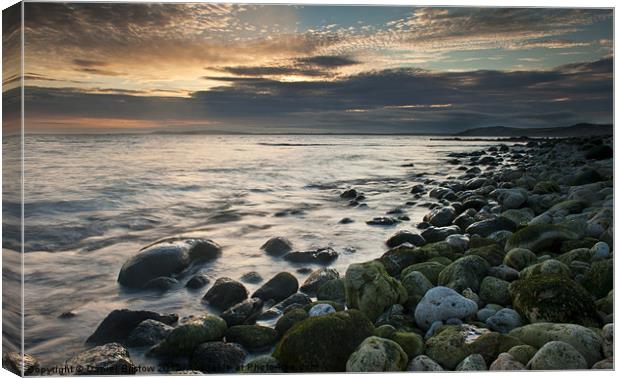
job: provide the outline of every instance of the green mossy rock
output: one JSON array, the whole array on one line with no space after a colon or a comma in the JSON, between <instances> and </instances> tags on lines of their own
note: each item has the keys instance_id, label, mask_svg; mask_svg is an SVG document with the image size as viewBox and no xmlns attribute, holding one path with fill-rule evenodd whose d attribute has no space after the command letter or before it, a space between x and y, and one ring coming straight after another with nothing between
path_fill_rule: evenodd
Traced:
<instances>
[{"instance_id":1,"label":"green mossy rock","mask_svg":"<svg viewBox=\"0 0 620 378\"><path fill-rule=\"evenodd\" d=\"M414 264L404 269L401 273L401 277L406 277L410 272L417 271L423 274L433 285L437 285L438 277L440 273L445 267L447 265L436 261L429 261L421 263ZM452 261L448 260L449 265Z\"/></svg>"},{"instance_id":2,"label":"green mossy rock","mask_svg":"<svg viewBox=\"0 0 620 378\"><path fill-rule=\"evenodd\" d=\"M277 345L273 354L285 371L290 372L340 372L345 371L348 358L364 339L373 335L374 329L373 325L361 311L355 310L349 310L330 314L324 316L308 318L296 324L288 330Z\"/></svg>"},{"instance_id":3,"label":"green mossy rock","mask_svg":"<svg viewBox=\"0 0 620 378\"><path fill-rule=\"evenodd\" d=\"M206 317L189 322L175 327L165 339L150 350L150 353L160 356L184 356L191 355L196 348L201 344L208 342L221 340L227 331L227 326L225 321L218 316L207 315Z\"/></svg>"},{"instance_id":4,"label":"green mossy rock","mask_svg":"<svg viewBox=\"0 0 620 378\"><path fill-rule=\"evenodd\" d=\"M572 240L568 240L561 242L560 253L564 253L580 248L585 248L589 249L593 247L599 240L591 237L586 237L582 239Z\"/></svg>"},{"instance_id":5,"label":"green mossy rock","mask_svg":"<svg viewBox=\"0 0 620 378\"><path fill-rule=\"evenodd\" d=\"M494 245L498 243L495 240L475 234L470 236L469 248L478 248L490 245Z\"/></svg>"},{"instance_id":6,"label":"green mossy rock","mask_svg":"<svg viewBox=\"0 0 620 378\"><path fill-rule=\"evenodd\" d=\"M611 291L604 297L596 301L596 305L598 310L603 312L606 314L610 314L614 312L613 295L613 290L609 290Z\"/></svg>"},{"instance_id":7,"label":"green mossy rock","mask_svg":"<svg viewBox=\"0 0 620 378\"><path fill-rule=\"evenodd\" d=\"M590 168L587 168L576 174L570 182L570 186L577 186L603 181L604 179L597 171Z\"/></svg>"},{"instance_id":8,"label":"green mossy rock","mask_svg":"<svg viewBox=\"0 0 620 378\"><path fill-rule=\"evenodd\" d=\"M414 308L424 296L426 292L434 287L432 283L420 272L416 271L412 271L407 275L401 278L401 282L405 288L407 292L408 298L406 304L409 308Z\"/></svg>"},{"instance_id":9,"label":"green mossy rock","mask_svg":"<svg viewBox=\"0 0 620 378\"><path fill-rule=\"evenodd\" d=\"M475 255L479 256L483 258L488 262L490 266L496 266L502 264L506 253L500 246L499 244L491 244L476 248L471 248L465 252L466 257L470 255Z\"/></svg>"},{"instance_id":10,"label":"green mossy rock","mask_svg":"<svg viewBox=\"0 0 620 378\"><path fill-rule=\"evenodd\" d=\"M588 270L582 283L584 287L598 299L605 297L613 287L613 259L604 259L606 260L596 261L592 263L590 269Z\"/></svg>"},{"instance_id":11,"label":"green mossy rock","mask_svg":"<svg viewBox=\"0 0 620 378\"><path fill-rule=\"evenodd\" d=\"M317 300L325 300L343 303L346 301L345 287L344 283L344 279L338 278L340 279L334 279L327 282L320 287L317 293Z\"/></svg>"},{"instance_id":12,"label":"green mossy rock","mask_svg":"<svg viewBox=\"0 0 620 378\"><path fill-rule=\"evenodd\" d=\"M508 266L520 271L525 268L536 263L537 261L537 256L533 252L528 249L520 248L514 248L509 251L504 258L503 263Z\"/></svg>"},{"instance_id":13,"label":"green mossy rock","mask_svg":"<svg viewBox=\"0 0 620 378\"><path fill-rule=\"evenodd\" d=\"M571 345L561 341L552 341L547 343L540 348L528 363L527 366L530 370L573 370L588 369L587 360Z\"/></svg>"},{"instance_id":14,"label":"green mossy rock","mask_svg":"<svg viewBox=\"0 0 620 378\"><path fill-rule=\"evenodd\" d=\"M461 326L445 326L437 330L434 335L427 340L425 344L425 354L433 360L441 365L445 369L452 370L466 357L470 354L468 351L465 343L466 339L466 333Z\"/></svg>"},{"instance_id":15,"label":"green mossy rock","mask_svg":"<svg viewBox=\"0 0 620 378\"><path fill-rule=\"evenodd\" d=\"M424 350L424 341L421 335L411 332L403 332L397 331L392 333L387 337L400 345L410 359L412 359L417 356L423 354Z\"/></svg>"},{"instance_id":16,"label":"green mossy rock","mask_svg":"<svg viewBox=\"0 0 620 378\"><path fill-rule=\"evenodd\" d=\"M374 335L383 338L391 338L392 334L393 334L397 331L395 327L391 325L387 324L385 324L375 328L375 330Z\"/></svg>"},{"instance_id":17,"label":"green mossy rock","mask_svg":"<svg viewBox=\"0 0 620 378\"><path fill-rule=\"evenodd\" d=\"M511 299L509 291L509 287L510 283L495 277L487 276L481 281L479 296L485 303L498 304L503 306L511 304Z\"/></svg>"},{"instance_id":18,"label":"green mossy rock","mask_svg":"<svg viewBox=\"0 0 620 378\"><path fill-rule=\"evenodd\" d=\"M412 248L401 246L388 250L382 257L378 259L385 267L388 273L394 277L404 269L414 264L425 262L432 258L441 257L452 260L461 252L458 248L444 241L427 244L421 247L412 247Z\"/></svg>"},{"instance_id":19,"label":"green mossy rock","mask_svg":"<svg viewBox=\"0 0 620 378\"><path fill-rule=\"evenodd\" d=\"M536 184L533 189L533 193L538 194L547 194L556 192L560 192L560 188L558 184L552 181L541 181Z\"/></svg>"},{"instance_id":20,"label":"green mossy rock","mask_svg":"<svg viewBox=\"0 0 620 378\"><path fill-rule=\"evenodd\" d=\"M534 276L539 275L545 275L552 274L561 275L569 279L573 276L570 268L566 265L559 261L554 259L547 259L541 262L527 267L523 269L520 273L520 279L528 279Z\"/></svg>"},{"instance_id":21,"label":"green mossy rock","mask_svg":"<svg viewBox=\"0 0 620 378\"><path fill-rule=\"evenodd\" d=\"M278 333L275 329L257 325L240 325L236 326L230 327L226 333L226 341L237 343L251 351L258 351L268 349L276 343L278 339Z\"/></svg>"},{"instance_id":22,"label":"green mossy rock","mask_svg":"<svg viewBox=\"0 0 620 378\"><path fill-rule=\"evenodd\" d=\"M534 211L529 208L523 208L521 209L510 209L505 211L501 213L501 216L511 220L519 227L524 227L535 217Z\"/></svg>"},{"instance_id":23,"label":"green mossy rock","mask_svg":"<svg viewBox=\"0 0 620 378\"><path fill-rule=\"evenodd\" d=\"M482 335L468 345L469 354L479 354L483 356L487 364L491 364L500 354L506 352L515 346L521 344L519 340L510 336L496 332L491 332Z\"/></svg>"},{"instance_id":24,"label":"green mossy rock","mask_svg":"<svg viewBox=\"0 0 620 378\"><path fill-rule=\"evenodd\" d=\"M589 293L580 285L562 275L554 274L552 275L535 275L525 279L520 279L511 283L509 289L513 302L513 308L524 318L533 323L544 322L573 323L598 326L596 307Z\"/></svg>"},{"instance_id":25,"label":"green mossy rock","mask_svg":"<svg viewBox=\"0 0 620 378\"><path fill-rule=\"evenodd\" d=\"M588 361L588 368L603 358L602 349L602 338L598 332L588 328L575 324L549 323L539 323L528 325L514 329L508 334L535 348L540 348L549 341L562 341L571 345Z\"/></svg>"},{"instance_id":26,"label":"green mossy rock","mask_svg":"<svg viewBox=\"0 0 620 378\"><path fill-rule=\"evenodd\" d=\"M442 256L437 256L429 259L427 262L436 262L441 264L445 266L449 265L450 263L454 261L455 260ZM457 255L459 257L463 257L458 255Z\"/></svg>"},{"instance_id":27,"label":"green mossy rock","mask_svg":"<svg viewBox=\"0 0 620 378\"><path fill-rule=\"evenodd\" d=\"M408 356L396 342L387 339L371 336L363 341L360 345L350 356L346 364L346 372L377 372L402 371L406 368L408 361Z\"/></svg>"},{"instance_id":28,"label":"green mossy rock","mask_svg":"<svg viewBox=\"0 0 620 378\"><path fill-rule=\"evenodd\" d=\"M471 288L473 291L478 292L480 283L486 275L488 270L490 267L488 262L482 257L475 255L470 255L458 259L443 269L439 275L438 280L438 285L448 287L458 292L462 292L464 289Z\"/></svg>"},{"instance_id":29,"label":"green mossy rock","mask_svg":"<svg viewBox=\"0 0 620 378\"><path fill-rule=\"evenodd\" d=\"M549 224L539 224L528 226L514 233L508 240L505 247L506 252L516 248L523 248L528 249L535 253L541 252L545 250L558 250L561 243L567 240L573 240L578 238L577 234L561 226Z\"/></svg>"},{"instance_id":30,"label":"green mossy rock","mask_svg":"<svg viewBox=\"0 0 620 378\"><path fill-rule=\"evenodd\" d=\"M532 346L523 344L525 345L518 345L513 347L508 350L508 353L513 356L514 359L518 361L524 365L528 365L527 364L537 351L537 349Z\"/></svg>"},{"instance_id":31,"label":"green mossy rock","mask_svg":"<svg viewBox=\"0 0 620 378\"><path fill-rule=\"evenodd\" d=\"M367 317L373 321L389 307L394 304L403 304L408 300L407 291L399 281L388 275L382 264L376 261L365 262L367 263L351 264L348 268L345 275L345 289L347 301L346 302L348 308L361 310Z\"/></svg>"},{"instance_id":32,"label":"green mossy rock","mask_svg":"<svg viewBox=\"0 0 620 378\"><path fill-rule=\"evenodd\" d=\"M556 257L557 260L569 266L573 261L578 261L589 262L592 256L592 253L589 248L578 248L562 254Z\"/></svg>"},{"instance_id":33,"label":"green mossy rock","mask_svg":"<svg viewBox=\"0 0 620 378\"><path fill-rule=\"evenodd\" d=\"M309 316L307 311L301 308L297 308L287 312L280 317L276 323L275 328L280 335L284 335L292 326L301 321L306 319Z\"/></svg>"}]
</instances>

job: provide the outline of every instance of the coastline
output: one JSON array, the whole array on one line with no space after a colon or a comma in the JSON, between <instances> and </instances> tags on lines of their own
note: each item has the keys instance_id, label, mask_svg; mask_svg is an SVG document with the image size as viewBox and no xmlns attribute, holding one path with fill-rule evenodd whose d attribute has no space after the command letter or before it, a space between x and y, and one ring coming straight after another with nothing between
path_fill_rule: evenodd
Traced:
<instances>
[{"instance_id":1,"label":"coastline","mask_svg":"<svg viewBox=\"0 0 620 378\"><path fill-rule=\"evenodd\" d=\"M250 296L241 282L222 279L196 288L205 291L206 301L221 308L219 315L184 319L153 313L117 312L102 321L100 334L112 334L103 340L91 336L90 346L102 344L73 358L69 364L83 367L99 361L103 370L114 366L129 372L135 367L126 348L127 344L156 342L149 353L171 369L211 372L349 371L455 369L475 366L471 370L532 368L546 370L545 357L566 345L548 345L550 341L566 343L580 364L569 368L613 367L606 350L613 314L608 313L611 300L609 266L612 270L613 166L606 138L593 138L586 142L582 139L537 140L511 147L501 145L472 153L453 153L448 162L463 171L463 176L413 186L410 200L428 202L429 215L408 233L398 233L385 242L392 248L373 261L350 265L345 274L327 267L337 256L328 250L294 251L283 240L267 242L262 250L289 260L324 263L303 284L284 272L275 276ZM128 260L129 265L138 267L127 276L136 278L136 286L163 287L191 264L218 258L221 252L216 240L171 240L147 249L158 267L165 254L167 270L154 272L151 265L144 269L144 259ZM538 291L551 291L564 301L559 311L556 303L529 294ZM369 221L381 227L401 223L397 213ZM329 345L330 335L322 329L339 330L346 346ZM363 203L363 193L342 192L342 200ZM275 328L255 324L257 320L276 319ZM556 331L555 326L533 326L527 324L575 324ZM581 336L569 340L564 335L568 329ZM600 335L585 329L593 325L602 330ZM248 362L248 353L264 355ZM157 277L140 277L146 270ZM218 362L209 357L213 354L223 356ZM110 333L121 325L122 333ZM438 302L437 309L425 305Z\"/></svg>"}]
</instances>

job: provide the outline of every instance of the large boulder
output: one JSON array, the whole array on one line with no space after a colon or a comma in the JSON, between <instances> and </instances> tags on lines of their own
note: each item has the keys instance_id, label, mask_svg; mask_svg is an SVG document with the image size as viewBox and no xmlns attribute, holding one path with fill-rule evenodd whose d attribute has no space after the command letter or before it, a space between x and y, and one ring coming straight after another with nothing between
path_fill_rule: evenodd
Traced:
<instances>
[{"instance_id":1,"label":"large boulder","mask_svg":"<svg viewBox=\"0 0 620 378\"><path fill-rule=\"evenodd\" d=\"M482 257L475 255L470 255L458 259L450 264L440 272L438 279L438 285L445 286L451 288L461 293L465 289L469 288L477 292L482 280L486 275L490 267L488 262Z\"/></svg>"},{"instance_id":2,"label":"large boulder","mask_svg":"<svg viewBox=\"0 0 620 378\"><path fill-rule=\"evenodd\" d=\"M415 309L415 316L416 322L422 329L427 330L435 321L443 321L454 318L458 319L462 319L477 313L478 307L475 302L462 296L452 289L440 286L428 290Z\"/></svg>"},{"instance_id":3,"label":"large boulder","mask_svg":"<svg viewBox=\"0 0 620 378\"><path fill-rule=\"evenodd\" d=\"M176 323L178 319L177 314L161 314L150 311L137 311L126 309L112 311L99 325L93 334L89 336L86 342L90 344L95 344L99 345L114 342L124 343L127 339L132 331L142 322L149 319L161 322L167 325L172 325Z\"/></svg>"},{"instance_id":4,"label":"large boulder","mask_svg":"<svg viewBox=\"0 0 620 378\"><path fill-rule=\"evenodd\" d=\"M347 307L353 309L359 309L370 319L374 321L381 314L390 306L394 304L404 304L407 299L407 291L399 281L388 275L383 265L377 261L372 261L364 263L351 264L348 268L345 275L345 287Z\"/></svg>"},{"instance_id":5,"label":"large boulder","mask_svg":"<svg viewBox=\"0 0 620 378\"><path fill-rule=\"evenodd\" d=\"M408 356L399 345L394 341L374 336L371 336L363 341L360 345L349 357L346 366L346 372L376 372L403 371L407 365L408 361Z\"/></svg>"},{"instance_id":6,"label":"large boulder","mask_svg":"<svg viewBox=\"0 0 620 378\"><path fill-rule=\"evenodd\" d=\"M203 298L203 300L211 306L221 310L225 310L236 304L241 302L247 298L248 294L247 290L243 284L228 277L223 277L216 280L212 287L207 291Z\"/></svg>"},{"instance_id":7,"label":"large boulder","mask_svg":"<svg viewBox=\"0 0 620 378\"><path fill-rule=\"evenodd\" d=\"M260 247L263 250L268 254L275 256L281 256L293 250L293 246L291 242L287 239L283 237L272 237Z\"/></svg>"},{"instance_id":8,"label":"large boulder","mask_svg":"<svg viewBox=\"0 0 620 378\"><path fill-rule=\"evenodd\" d=\"M509 251L515 248L524 248L536 253L541 252L547 249L557 249L562 242L568 240L573 240L577 239L579 235L562 226L549 224L538 224L531 225L521 229L508 238L504 250Z\"/></svg>"},{"instance_id":9,"label":"large boulder","mask_svg":"<svg viewBox=\"0 0 620 378\"><path fill-rule=\"evenodd\" d=\"M570 345L574 348L586 359L589 367L603 358L602 349L602 339L599 334L591 329L576 324L550 323L536 323L517 328L511 331L509 335L515 337L525 344L531 345L536 348L540 348L550 341L562 341Z\"/></svg>"},{"instance_id":10,"label":"large boulder","mask_svg":"<svg viewBox=\"0 0 620 378\"><path fill-rule=\"evenodd\" d=\"M571 345L561 341L550 341L540 348L528 363L527 367L531 370L571 370L588 369L587 360Z\"/></svg>"},{"instance_id":11,"label":"large boulder","mask_svg":"<svg viewBox=\"0 0 620 378\"><path fill-rule=\"evenodd\" d=\"M589 293L578 284L562 275L556 274L536 275L528 278L515 281L511 283L509 289L513 302L513 307L523 317L532 323L547 322L567 323L572 322L587 325L598 325L596 306Z\"/></svg>"},{"instance_id":12,"label":"large boulder","mask_svg":"<svg viewBox=\"0 0 620 378\"><path fill-rule=\"evenodd\" d=\"M192 263L198 261L206 261L218 257L221 253L221 247L216 243L208 239L190 239L170 238L159 241L144 248L137 254L128 259L121 268L118 278L118 282L124 286L134 288L141 288L148 282L159 277L170 277L183 271Z\"/></svg>"},{"instance_id":13,"label":"large boulder","mask_svg":"<svg viewBox=\"0 0 620 378\"><path fill-rule=\"evenodd\" d=\"M252 298L259 298L264 301L273 300L277 302L281 301L298 291L298 281L291 273L285 272L280 272L264 284L252 294Z\"/></svg>"},{"instance_id":14,"label":"large boulder","mask_svg":"<svg viewBox=\"0 0 620 378\"><path fill-rule=\"evenodd\" d=\"M495 277L487 276L482 281L480 287L479 295L480 299L486 303L497 304L502 306L511 304L511 299L509 291L509 287L510 283L504 280Z\"/></svg>"},{"instance_id":15,"label":"large boulder","mask_svg":"<svg viewBox=\"0 0 620 378\"><path fill-rule=\"evenodd\" d=\"M118 343L108 343L85 351L73 357L66 361L66 365L72 367L77 375L132 375L136 373L136 368L131 360L127 349Z\"/></svg>"},{"instance_id":16,"label":"large boulder","mask_svg":"<svg viewBox=\"0 0 620 378\"><path fill-rule=\"evenodd\" d=\"M374 331L373 325L362 312L355 310L349 310L316 317L308 318L299 322L287 331L277 345L273 355L284 369L289 372L342 372L346 370L346 363L349 357L364 339L372 335Z\"/></svg>"}]
</instances>

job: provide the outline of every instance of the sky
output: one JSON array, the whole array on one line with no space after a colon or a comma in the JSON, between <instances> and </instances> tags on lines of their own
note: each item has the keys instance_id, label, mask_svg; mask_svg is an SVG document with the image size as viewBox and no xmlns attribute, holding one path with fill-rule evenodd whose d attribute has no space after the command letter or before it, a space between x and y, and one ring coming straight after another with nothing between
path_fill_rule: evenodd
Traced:
<instances>
[{"instance_id":1,"label":"sky","mask_svg":"<svg viewBox=\"0 0 620 378\"><path fill-rule=\"evenodd\" d=\"M25 3L25 97L26 129L30 132L137 132L202 130L218 132L449 133L476 127L499 126L530 127L566 126L579 122L612 123L613 102L613 11L608 9L415 7L186 4ZM4 74L4 91L16 90L18 81Z\"/></svg>"}]
</instances>

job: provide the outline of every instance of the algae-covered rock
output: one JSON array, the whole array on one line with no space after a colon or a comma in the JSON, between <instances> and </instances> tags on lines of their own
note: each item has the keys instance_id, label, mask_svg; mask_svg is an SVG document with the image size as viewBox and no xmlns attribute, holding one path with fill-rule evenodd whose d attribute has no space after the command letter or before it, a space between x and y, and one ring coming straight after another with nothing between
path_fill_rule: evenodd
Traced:
<instances>
[{"instance_id":1,"label":"algae-covered rock","mask_svg":"<svg viewBox=\"0 0 620 378\"><path fill-rule=\"evenodd\" d=\"M571 269L566 265L559 261L555 259L547 259L541 262L527 267L523 269L520 273L520 278L526 280L534 276L539 275L561 275L569 279L572 277Z\"/></svg>"},{"instance_id":2,"label":"algae-covered rock","mask_svg":"<svg viewBox=\"0 0 620 378\"><path fill-rule=\"evenodd\" d=\"M508 266L520 271L530 265L536 263L537 259L536 255L528 249L520 248L515 248L508 251L504 258L503 263Z\"/></svg>"},{"instance_id":3,"label":"algae-covered rock","mask_svg":"<svg viewBox=\"0 0 620 378\"><path fill-rule=\"evenodd\" d=\"M487 363L490 364L496 359L499 354L506 352L511 348L522 343L519 340L511 336L495 332L489 332L483 334L468 345L468 349L469 353L476 353L482 355Z\"/></svg>"},{"instance_id":4,"label":"algae-covered rock","mask_svg":"<svg viewBox=\"0 0 620 378\"><path fill-rule=\"evenodd\" d=\"M509 289L513 302L513 307L523 317L532 323L547 322L567 323L571 322L586 325L594 325L598 324L595 304L587 291L577 283L561 275L555 274L551 275L538 275L512 282Z\"/></svg>"},{"instance_id":5,"label":"algae-covered rock","mask_svg":"<svg viewBox=\"0 0 620 378\"><path fill-rule=\"evenodd\" d=\"M610 290L610 292L604 297L596 301L596 305L598 310L604 312L605 314L609 314L613 313L614 309L613 302L614 297L613 294L614 290Z\"/></svg>"},{"instance_id":6,"label":"algae-covered rock","mask_svg":"<svg viewBox=\"0 0 620 378\"><path fill-rule=\"evenodd\" d=\"M467 251L466 251L465 255L475 255L479 256L483 258L488 262L490 266L495 266L500 265L503 261L506 254L499 244L494 243L484 246L476 248L471 248Z\"/></svg>"},{"instance_id":7,"label":"algae-covered rock","mask_svg":"<svg viewBox=\"0 0 620 378\"><path fill-rule=\"evenodd\" d=\"M402 277L401 282L405 288L408 296L407 303L408 306L415 307L426 293L433 288L433 284L420 272L416 271L412 271L407 275Z\"/></svg>"},{"instance_id":8,"label":"algae-covered rock","mask_svg":"<svg viewBox=\"0 0 620 378\"><path fill-rule=\"evenodd\" d=\"M292 372L332 372L345 371L347 361L350 355L359 345L365 339L373 334L374 328L372 324L362 312L357 310L348 310L319 317L308 318L296 324L288 330L277 345L273 354L285 371Z\"/></svg>"},{"instance_id":9,"label":"algae-covered rock","mask_svg":"<svg viewBox=\"0 0 620 378\"><path fill-rule=\"evenodd\" d=\"M494 277L488 276L482 280L479 293L480 299L487 303L497 304L502 305L506 305L511 303L510 294L508 288L511 283Z\"/></svg>"},{"instance_id":10,"label":"algae-covered rock","mask_svg":"<svg viewBox=\"0 0 620 378\"><path fill-rule=\"evenodd\" d=\"M480 283L487 273L487 272L490 267L488 262L482 257L475 255L470 255L458 259L442 270L438 278L438 283L439 285L448 287L460 292L465 289L470 288L477 292L479 288Z\"/></svg>"},{"instance_id":11,"label":"algae-covered rock","mask_svg":"<svg viewBox=\"0 0 620 378\"><path fill-rule=\"evenodd\" d=\"M482 355L478 354L471 354L461 361L457 366L455 370L458 371L482 371L487 370L487 365Z\"/></svg>"},{"instance_id":12,"label":"algae-covered rock","mask_svg":"<svg viewBox=\"0 0 620 378\"><path fill-rule=\"evenodd\" d=\"M234 343L229 343L218 341L204 343L197 347L192 356L192 368L200 371L204 373L231 373L237 371L243 363L246 357L246 353L241 347Z\"/></svg>"},{"instance_id":13,"label":"algae-covered rock","mask_svg":"<svg viewBox=\"0 0 620 378\"><path fill-rule=\"evenodd\" d=\"M173 329L163 341L152 348L151 353L160 356L185 356L189 355L201 344L207 342L221 340L225 334L227 329L226 322L218 316L207 315L206 317L194 320L190 322L180 325Z\"/></svg>"},{"instance_id":14,"label":"algae-covered rock","mask_svg":"<svg viewBox=\"0 0 620 378\"><path fill-rule=\"evenodd\" d=\"M363 341L360 345L350 356L345 367L347 372L375 372L398 371L404 370L408 362L408 356L396 342L387 339L371 336Z\"/></svg>"},{"instance_id":15,"label":"algae-covered rock","mask_svg":"<svg viewBox=\"0 0 620 378\"><path fill-rule=\"evenodd\" d=\"M602 359L602 340L600 335L593 330L577 324L555 323L538 323L536 324L531 324L512 330L509 334L524 343L532 346L536 348L540 348L549 341L562 341L571 345L587 360L589 366Z\"/></svg>"},{"instance_id":16,"label":"algae-covered rock","mask_svg":"<svg viewBox=\"0 0 620 378\"><path fill-rule=\"evenodd\" d=\"M424 350L424 341L422 336L412 332L408 332L394 331L396 332L391 332L387 338L399 344L404 351L410 359L422 354Z\"/></svg>"},{"instance_id":17,"label":"algae-covered rock","mask_svg":"<svg viewBox=\"0 0 620 378\"><path fill-rule=\"evenodd\" d=\"M535 354L538 349L530 345L522 344L524 345L518 345L513 347L508 350L508 352L513 358L521 363L521 364L526 365L531 359Z\"/></svg>"},{"instance_id":18,"label":"algae-covered rock","mask_svg":"<svg viewBox=\"0 0 620 378\"><path fill-rule=\"evenodd\" d=\"M571 345L561 341L550 341L540 348L528 363L527 367L532 370L570 370L587 369L588 367L587 363L584 357Z\"/></svg>"},{"instance_id":19,"label":"algae-covered rock","mask_svg":"<svg viewBox=\"0 0 620 378\"><path fill-rule=\"evenodd\" d=\"M299 286L296 278L291 273L285 272L280 272L264 284L252 294L252 298L259 298L264 301L272 299L278 302L283 300L297 292Z\"/></svg>"},{"instance_id":20,"label":"algae-covered rock","mask_svg":"<svg viewBox=\"0 0 620 378\"><path fill-rule=\"evenodd\" d=\"M425 352L427 356L441 365L445 369L452 370L466 357L471 354L468 347L472 340L489 331L485 329L480 329L473 326L454 326L450 325L439 328L432 337L427 340L425 346Z\"/></svg>"},{"instance_id":21,"label":"algae-covered rock","mask_svg":"<svg viewBox=\"0 0 620 378\"><path fill-rule=\"evenodd\" d=\"M536 194L547 194L557 192L561 191L560 190L560 188L558 184L552 181L542 181L537 183L534 187L532 191Z\"/></svg>"},{"instance_id":22,"label":"algae-covered rock","mask_svg":"<svg viewBox=\"0 0 620 378\"><path fill-rule=\"evenodd\" d=\"M446 265L436 261L429 261L421 263L414 264L402 270L401 277L406 277L410 272L417 271L421 273L430 281L432 285L437 285L438 277L440 273L445 267Z\"/></svg>"},{"instance_id":23,"label":"algae-covered rock","mask_svg":"<svg viewBox=\"0 0 620 378\"><path fill-rule=\"evenodd\" d=\"M501 216L510 220L515 223L518 227L522 227L527 226L528 223L533 219L535 215L533 210L529 208L522 208L520 209L510 209L505 211L501 213Z\"/></svg>"},{"instance_id":24,"label":"algae-covered rock","mask_svg":"<svg viewBox=\"0 0 620 378\"><path fill-rule=\"evenodd\" d=\"M597 299L606 296L613 287L613 260L609 259L602 260L593 262L590 268L585 275L583 282L583 286L594 295Z\"/></svg>"},{"instance_id":25,"label":"algae-covered rock","mask_svg":"<svg viewBox=\"0 0 620 378\"><path fill-rule=\"evenodd\" d=\"M394 304L404 304L407 299L407 291L399 281L388 275L382 264L376 261L371 261L364 263L353 264L348 267L345 276L345 288L348 308L361 310L368 318L374 321L381 314L390 306Z\"/></svg>"},{"instance_id":26,"label":"algae-covered rock","mask_svg":"<svg viewBox=\"0 0 620 378\"><path fill-rule=\"evenodd\" d=\"M322 300L334 301L339 302L346 302L346 297L344 279L339 278L327 282L320 287L317 293L317 299Z\"/></svg>"},{"instance_id":27,"label":"algae-covered rock","mask_svg":"<svg viewBox=\"0 0 620 378\"><path fill-rule=\"evenodd\" d=\"M505 248L506 251L516 248L523 248L528 249L535 253L547 250L559 249L560 244L564 241L577 239L579 235L561 226L549 224L537 224L528 226L514 233L507 241Z\"/></svg>"},{"instance_id":28,"label":"algae-covered rock","mask_svg":"<svg viewBox=\"0 0 620 378\"><path fill-rule=\"evenodd\" d=\"M267 349L276 343L278 336L278 332L272 328L255 325L237 325L229 328L226 333L226 341L237 343L251 351L258 351Z\"/></svg>"},{"instance_id":29,"label":"algae-covered rock","mask_svg":"<svg viewBox=\"0 0 620 378\"><path fill-rule=\"evenodd\" d=\"M285 334L289 329L297 323L309 317L308 313L305 309L297 308L286 312L283 316L279 318L275 326L276 331L281 335Z\"/></svg>"}]
</instances>

